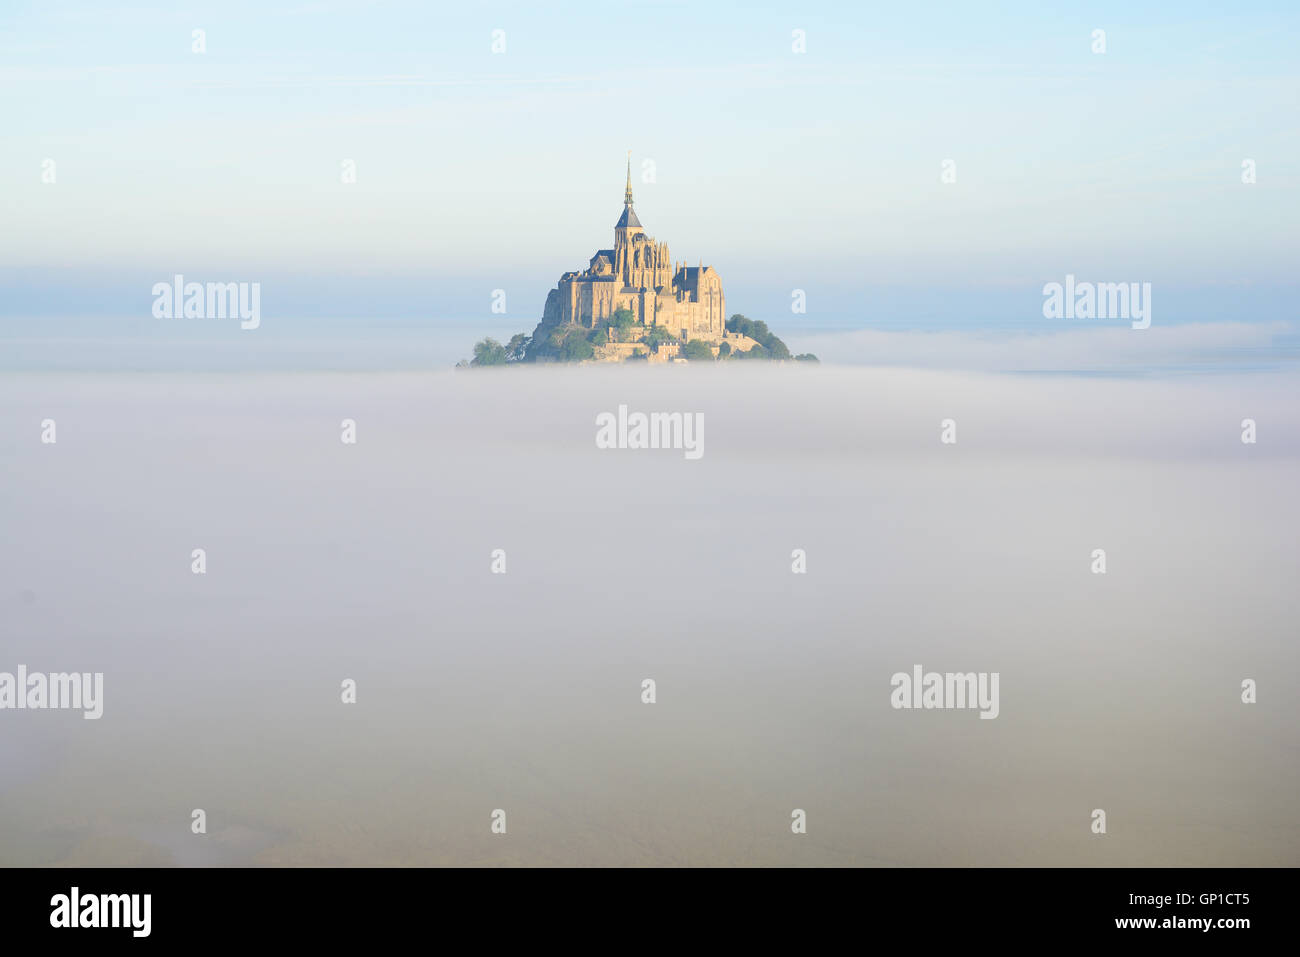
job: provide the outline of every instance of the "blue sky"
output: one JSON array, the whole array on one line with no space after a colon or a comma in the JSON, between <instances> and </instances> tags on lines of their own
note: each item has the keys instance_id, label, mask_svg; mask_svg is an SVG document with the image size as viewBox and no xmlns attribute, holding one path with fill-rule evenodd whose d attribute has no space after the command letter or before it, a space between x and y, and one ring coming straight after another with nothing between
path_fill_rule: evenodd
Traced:
<instances>
[{"instance_id":1,"label":"blue sky","mask_svg":"<svg viewBox=\"0 0 1300 957\"><path fill-rule=\"evenodd\" d=\"M530 330L556 277L609 244L621 204L626 149L632 149L638 215L678 259L710 262L722 272L730 309L787 326L1038 322L1041 284L1064 277L1153 282L1165 320L1292 318L1300 258L1300 81L1296 66L1300 17L1293 4L963 4L474 4L286 2L116 5L6 2L0 28L0 315L147 315L150 284L179 272L196 279L262 281L266 314L472 319L489 313L491 290L506 289L510 323ZM790 290L807 290L808 314L790 315ZM356 161L357 183L339 183L342 160ZM1256 161L1258 183L1241 184L1241 162ZM191 53L192 29L206 30L207 53ZM807 53L792 53L792 30L806 30ZM1091 32L1105 29L1107 53L1093 54ZM939 182L943 160L956 162L956 183ZM57 183L41 183L43 160L55 160ZM506 52L490 50L495 29L505 30ZM656 182L641 182L641 163L652 160Z\"/></svg>"}]
</instances>

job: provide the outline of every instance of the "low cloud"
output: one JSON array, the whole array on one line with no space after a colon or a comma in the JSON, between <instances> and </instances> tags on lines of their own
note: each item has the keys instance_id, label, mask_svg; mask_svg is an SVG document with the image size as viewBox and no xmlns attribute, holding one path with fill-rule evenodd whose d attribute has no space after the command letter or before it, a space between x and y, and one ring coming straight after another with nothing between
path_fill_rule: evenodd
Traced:
<instances>
[{"instance_id":1,"label":"low cloud","mask_svg":"<svg viewBox=\"0 0 1300 957\"><path fill-rule=\"evenodd\" d=\"M0 378L0 635L0 667L103 673L109 704L99 722L61 711L0 711L0 861L9 864L521 864L1292 865L1300 858L1294 807L1300 703L1277 683L1297 671L1295 596L1300 436L1295 377L1227 376L1121 380L756 363L697 367L494 369L415 374L8 375ZM692 462L675 450L599 448L596 416L625 402L631 409L692 412L707 421L708 453ZM895 710L890 677L920 664L936 672L999 674L997 720L965 710ZM1102 845L1087 830L1100 794L1134 826ZM207 841L189 833L191 807L208 809ZM492 809L509 812L509 839L489 834ZM1260 680L1260 705L1239 702L1241 679ZM790 834L791 809L808 810L808 838ZM1240 441L1245 416L1258 420L1258 444ZM41 443L43 419L57 420L57 444ZM942 419L955 421L957 444L940 443ZM1106 549L1107 574L1091 573L1096 548ZM341 702L343 679L356 681L356 704ZM656 681L657 703L642 703L643 680ZM356 445L341 441L342 420L355 422ZM806 552L806 574L792 572L793 550Z\"/></svg>"},{"instance_id":2,"label":"low cloud","mask_svg":"<svg viewBox=\"0 0 1300 957\"><path fill-rule=\"evenodd\" d=\"M1034 334L947 331L937 332L906 332L866 330L788 337L792 349L814 352L825 361L859 364L990 371L1102 371L1117 372L1199 365L1235 366L1279 361L1284 357L1274 353L1294 332L1294 326L1285 321L1200 323L1160 326L1157 321L1149 329L1135 330L1129 327L1072 329Z\"/></svg>"}]
</instances>

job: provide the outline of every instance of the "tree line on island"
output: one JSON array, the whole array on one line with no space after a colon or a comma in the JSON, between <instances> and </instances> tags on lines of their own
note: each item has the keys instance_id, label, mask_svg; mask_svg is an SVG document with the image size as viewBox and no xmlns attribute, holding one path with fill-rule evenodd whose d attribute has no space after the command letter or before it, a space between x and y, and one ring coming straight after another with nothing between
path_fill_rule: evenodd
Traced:
<instances>
[{"instance_id":1,"label":"tree line on island","mask_svg":"<svg viewBox=\"0 0 1300 957\"><path fill-rule=\"evenodd\" d=\"M750 337L756 344L747 351L733 350L730 342L721 342L716 358L709 341L691 338L684 343L660 324L647 329L637 323L631 310L618 309L610 318L599 322L591 329L576 325L559 325L546 329L539 327L531 337L521 333L514 335L505 345L489 337L475 344L472 359L457 363L458 367L498 366L517 363L542 362L579 362L595 358L598 347L611 341L644 345L645 349L636 349L624 361L648 361L650 353L667 344L680 344L679 356L690 361L727 361L752 360L818 362L817 357L810 353L792 355L782 340L769 330L765 322L736 314L726 321L726 331Z\"/></svg>"}]
</instances>

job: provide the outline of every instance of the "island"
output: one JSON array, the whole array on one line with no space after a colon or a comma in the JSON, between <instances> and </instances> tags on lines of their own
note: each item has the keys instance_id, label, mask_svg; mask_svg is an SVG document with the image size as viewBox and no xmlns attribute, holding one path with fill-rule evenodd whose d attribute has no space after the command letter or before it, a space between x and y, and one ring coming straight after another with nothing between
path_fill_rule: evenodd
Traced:
<instances>
[{"instance_id":1,"label":"island","mask_svg":"<svg viewBox=\"0 0 1300 957\"><path fill-rule=\"evenodd\" d=\"M543 316L531 335L515 334L505 345L489 337L475 344L472 359L462 360L457 366L498 366L516 363L670 362L756 360L817 362L811 353L794 355L763 321L735 314L725 319L725 300L720 277L714 267L672 261L667 244L648 236L634 210L629 159L624 209L615 226L613 248L597 250L584 270L565 272L547 296Z\"/></svg>"}]
</instances>

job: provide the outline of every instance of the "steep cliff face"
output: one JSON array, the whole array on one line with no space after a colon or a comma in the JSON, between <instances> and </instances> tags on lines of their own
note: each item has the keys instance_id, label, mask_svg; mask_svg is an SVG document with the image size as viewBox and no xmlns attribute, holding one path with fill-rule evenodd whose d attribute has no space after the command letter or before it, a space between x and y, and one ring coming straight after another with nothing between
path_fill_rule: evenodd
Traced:
<instances>
[{"instance_id":1,"label":"steep cliff face","mask_svg":"<svg viewBox=\"0 0 1300 957\"><path fill-rule=\"evenodd\" d=\"M539 328L549 328L560 323L562 316L560 293L558 287L549 291L545 302L543 316Z\"/></svg>"},{"instance_id":2,"label":"steep cliff face","mask_svg":"<svg viewBox=\"0 0 1300 957\"><path fill-rule=\"evenodd\" d=\"M549 290L545 303L542 317L532 334L534 340L540 336L560 323L560 312L559 289Z\"/></svg>"},{"instance_id":3,"label":"steep cliff face","mask_svg":"<svg viewBox=\"0 0 1300 957\"><path fill-rule=\"evenodd\" d=\"M542 318L533 331L526 353L526 359L533 361L555 358L554 352L562 337L558 335L558 327L562 325L560 294L559 289L555 288L548 293Z\"/></svg>"}]
</instances>

